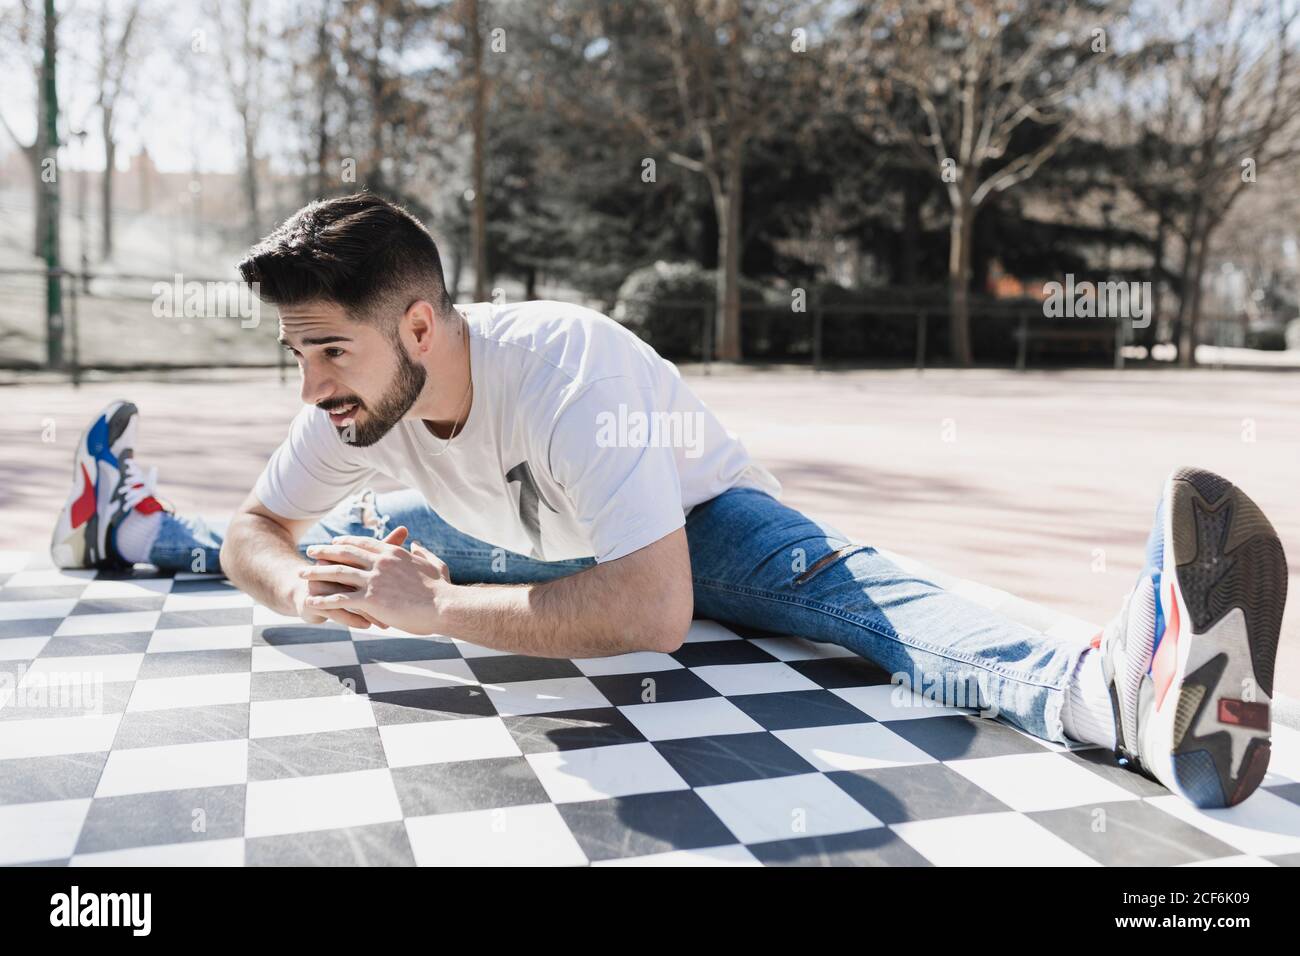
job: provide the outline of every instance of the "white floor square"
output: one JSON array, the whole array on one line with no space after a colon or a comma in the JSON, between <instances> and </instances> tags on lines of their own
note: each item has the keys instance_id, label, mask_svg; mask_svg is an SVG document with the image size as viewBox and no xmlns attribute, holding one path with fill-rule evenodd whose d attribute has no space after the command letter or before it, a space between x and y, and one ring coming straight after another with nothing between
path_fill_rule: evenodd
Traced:
<instances>
[{"instance_id":1,"label":"white floor square","mask_svg":"<svg viewBox=\"0 0 1300 956\"><path fill-rule=\"evenodd\" d=\"M880 721L887 721L971 714L973 710L946 706L926 699L924 695L900 685L887 684L861 687L837 688L831 691L863 712Z\"/></svg>"},{"instance_id":2,"label":"white floor square","mask_svg":"<svg viewBox=\"0 0 1300 956\"><path fill-rule=\"evenodd\" d=\"M618 708L648 740L663 740L761 731L764 728L723 696L682 701L665 701L646 704L625 705Z\"/></svg>"},{"instance_id":3,"label":"white floor square","mask_svg":"<svg viewBox=\"0 0 1300 956\"><path fill-rule=\"evenodd\" d=\"M147 649L147 653L160 653L201 650L211 650L251 648L253 644L253 625L228 625L224 626L186 628L168 628L154 631Z\"/></svg>"},{"instance_id":4,"label":"white floor square","mask_svg":"<svg viewBox=\"0 0 1300 956\"><path fill-rule=\"evenodd\" d=\"M14 758L109 751L111 747L121 719L121 714L104 714L0 721L0 760Z\"/></svg>"},{"instance_id":5,"label":"white floor square","mask_svg":"<svg viewBox=\"0 0 1300 956\"><path fill-rule=\"evenodd\" d=\"M750 642L781 661L791 661L853 657L857 657L854 652L842 646L828 642L821 642L795 637L783 637L779 638L754 638Z\"/></svg>"},{"instance_id":6,"label":"white floor square","mask_svg":"<svg viewBox=\"0 0 1300 956\"><path fill-rule=\"evenodd\" d=\"M696 788L696 792L740 841L746 844L849 832L880 826L882 822L824 775L811 773Z\"/></svg>"},{"instance_id":7,"label":"white floor square","mask_svg":"<svg viewBox=\"0 0 1300 956\"><path fill-rule=\"evenodd\" d=\"M755 663L727 665L706 665L692 668L692 672L724 696L797 691L820 690L821 686L805 677L785 663L779 662Z\"/></svg>"},{"instance_id":8,"label":"white floor square","mask_svg":"<svg viewBox=\"0 0 1300 956\"><path fill-rule=\"evenodd\" d=\"M224 838L91 853L74 855L68 865L76 867L125 867L148 866L181 867L240 867L245 864L244 838Z\"/></svg>"},{"instance_id":9,"label":"white floor square","mask_svg":"<svg viewBox=\"0 0 1300 956\"><path fill-rule=\"evenodd\" d=\"M567 710L611 706L607 699L586 677L566 677L551 679L483 685L498 713L505 716L536 714Z\"/></svg>"},{"instance_id":10,"label":"white floor square","mask_svg":"<svg viewBox=\"0 0 1300 956\"><path fill-rule=\"evenodd\" d=\"M650 743L634 743L532 754L525 757L552 800L557 803L563 803L683 789L688 788L686 783Z\"/></svg>"},{"instance_id":11,"label":"white floor square","mask_svg":"<svg viewBox=\"0 0 1300 956\"><path fill-rule=\"evenodd\" d=\"M1057 753L1043 752L947 761L946 765L1015 810L1027 812L1139 799L1136 795Z\"/></svg>"},{"instance_id":12,"label":"white floor square","mask_svg":"<svg viewBox=\"0 0 1300 956\"><path fill-rule=\"evenodd\" d=\"M894 824L890 828L916 850L936 865L976 867L995 866L1098 866L1096 861L1030 819L1017 813L1005 812L968 815Z\"/></svg>"},{"instance_id":13,"label":"white floor square","mask_svg":"<svg viewBox=\"0 0 1300 956\"><path fill-rule=\"evenodd\" d=\"M0 621L21 621L64 618L69 614L77 602L76 599L42 599L40 600L20 600L0 602ZM10 583L6 587L15 587Z\"/></svg>"},{"instance_id":14,"label":"white floor square","mask_svg":"<svg viewBox=\"0 0 1300 956\"><path fill-rule=\"evenodd\" d=\"M249 838L272 835L359 826L403 819L390 771L386 768L345 773L249 782L247 786L245 836Z\"/></svg>"},{"instance_id":15,"label":"white floor square","mask_svg":"<svg viewBox=\"0 0 1300 956\"><path fill-rule=\"evenodd\" d=\"M376 726L376 721L368 697L351 693L341 693L335 696L271 701L256 701L250 704L249 737L256 738L304 734Z\"/></svg>"},{"instance_id":16,"label":"white floor square","mask_svg":"<svg viewBox=\"0 0 1300 956\"><path fill-rule=\"evenodd\" d=\"M824 726L773 731L773 735L789 746L820 771L870 769L938 762L934 758L879 723Z\"/></svg>"},{"instance_id":17,"label":"white floor square","mask_svg":"<svg viewBox=\"0 0 1300 956\"><path fill-rule=\"evenodd\" d=\"M361 665L368 693L375 693L441 687L478 685L478 681L465 661L456 659L439 659L433 660L372 663Z\"/></svg>"},{"instance_id":18,"label":"white floor square","mask_svg":"<svg viewBox=\"0 0 1300 956\"><path fill-rule=\"evenodd\" d=\"M318 643L290 644L274 646L259 645L252 648L252 672L286 671L300 669L339 667L359 664L355 647L351 641L331 641Z\"/></svg>"},{"instance_id":19,"label":"white floor square","mask_svg":"<svg viewBox=\"0 0 1300 956\"><path fill-rule=\"evenodd\" d=\"M656 652L638 652L597 658L574 658L573 662L585 676L600 676L662 671L682 669L682 665L670 655Z\"/></svg>"},{"instance_id":20,"label":"white floor square","mask_svg":"<svg viewBox=\"0 0 1300 956\"><path fill-rule=\"evenodd\" d=\"M72 854L91 803L90 798L0 806L0 833L5 836L0 842L0 865L5 865L66 859Z\"/></svg>"},{"instance_id":21,"label":"white floor square","mask_svg":"<svg viewBox=\"0 0 1300 956\"><path fill-rule=\"evenodd\" d=\"M555 807L548 803L407 818L406 827L417 866L582 866L588 860Z\"/></svg>"},{"instance_id":22,"label":"white floor square","mask_svg":"<svg viewBox=\"0 0 1300 956\"><path fill-rule=\"evenodd\" d=\"M496 717L458 718L380 726L379 732L390 767L397 767L501 757L520 756L520 749L501 719Z\"/></svg>"},{"instance_id":23,"label":"white floor square","mask_svg":"<svg viewBox=\"0 0 1300 956\"><path fill-rule=\"evenodd\" d=\"M250 696L250 674L246 672L145 679L136 682L126 709L131 713L189 707L249 702Z\"/></svg>"},{"instance_id":24,"label":"white floor square","mask_svg":"<svg viewBox=\"0 0 1300 956\"><path fill-rule=\"evenodd\" d=\"M164 577L158 578L142 578L115 580L96 580L91 582L82 593L81 598L85 600L98 599L113 599L151 596L170 593L173 583L171 579Z\"/></svg>"},{"instance_id":25,"label":"white floor square","mask_svg":"<svg viewBox=\"0 0 1300 956\"><path fill-rule=\"evenodd\" d=\"M1191 824L1247 854L1267 856L1300 852L1300 806L1270 792L1258 790L1247 799L1234 807L1208 810L1198 809L1175 794L1144 798L1151 804Z\"/></svg>"},{"instance_id":26,"label":"white floor square","mask_svg":"<svg viewBox=\"0 0 1300 956\"><path fill-rule=\"evenodd\" d=\"M157 624L160 616L160 611L131 611L127 612L83 614L66 617L55 632L55 636L89 635L153 631Z\"/></svg>"},{"instance_id":27,"label":"white floor square","mask_svg":"<svg viewBox=\"0 0 1300 956\"><path fill-rule=\"evenodd\" d=\"M44 657L32 661L23 678L24 683L30 683L38 676L43 680L64 683L82 683L94 681L105 683L135 680L145 655L138 653Z\"/></svg>"},{"instance_id":28,"label":"white floor square","mask_svg":"<svg viewBox=\"0 0 1300 956\"><path fill-rule=\"evenodd\" d=\"M140 793L242 784L247 781L247 763L248 743L246 739L231 740L118 750L110 753L95 793L97 798Z\"/></svg>"}]
</instances>

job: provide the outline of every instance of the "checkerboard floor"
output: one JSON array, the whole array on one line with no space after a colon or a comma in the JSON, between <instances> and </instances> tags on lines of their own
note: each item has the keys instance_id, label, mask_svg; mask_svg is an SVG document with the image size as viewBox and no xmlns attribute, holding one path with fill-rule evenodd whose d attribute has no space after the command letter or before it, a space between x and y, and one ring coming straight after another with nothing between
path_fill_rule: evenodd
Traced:
<instances>
[{"instance_id":1,"label":"checkerboard floor","mask_svg":"<svg viewBox=\"0 0 1300 956\"><path fill-rule=\"evenodd\" d=\"M1203 812L1116 764L1108 751L1051 744L967 711L927 706L866 661L836 646L729 629L699 620L678 652L571 661L506 655L458 641L306 624L271 613L217 577L57 571L35 556L0 552L0 864L218 865L313 864L1097 865L1294 864L1300 861L1300 731L1275 725L1272 769L1259 793L1232 810Z\"/></svg>"}]
</instances>

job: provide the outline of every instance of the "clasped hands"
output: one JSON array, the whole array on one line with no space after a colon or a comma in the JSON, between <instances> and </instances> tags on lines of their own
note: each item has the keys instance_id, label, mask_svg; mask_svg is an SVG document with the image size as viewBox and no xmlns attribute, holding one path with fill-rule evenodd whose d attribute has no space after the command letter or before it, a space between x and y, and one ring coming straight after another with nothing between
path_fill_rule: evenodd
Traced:
<instances>
[{"instance_id":1,"label":"clasped hands","mask_svg":"<svg viewBox=\"0 0 1300 956\"><path fill-rule=\"evenodd\" d=\"M299 615L310 624L331 620L353 627L391 627L417 634L436 633L439 616L439 601L452 585L446 563L415 541L409 551L401 547L408 535L406 527L398 527L382 540L361 536L336 536L331 543L308 547L305 554L318 563L298 571L304 585L298 588L295 601Z\"/></svg>"}]
</instances>

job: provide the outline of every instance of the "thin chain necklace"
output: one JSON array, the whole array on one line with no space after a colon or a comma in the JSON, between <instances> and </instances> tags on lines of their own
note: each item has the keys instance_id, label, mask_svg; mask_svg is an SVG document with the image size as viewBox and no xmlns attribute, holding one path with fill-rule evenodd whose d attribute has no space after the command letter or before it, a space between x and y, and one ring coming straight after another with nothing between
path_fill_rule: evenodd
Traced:
<instances>
[{"instance_id":1,"label":"thin chain necklace","mask_svg":"<svg viewBox=\"0 0 1300 956\"><path fill-rule=\"evenodd\" d=\"M472 370L470 366L469 330L468 322L458 309L458 314L461 318L465 332L468 383L466 392L459 407L464 407L464 416L463 421L459 413L451 433L438 451L429 453L428 457L439 457L444 455L467 421L469 408L466 404L472 390ZM437 437L431 429L427 429L433 437Z\"/></svg>"}]
</instances>

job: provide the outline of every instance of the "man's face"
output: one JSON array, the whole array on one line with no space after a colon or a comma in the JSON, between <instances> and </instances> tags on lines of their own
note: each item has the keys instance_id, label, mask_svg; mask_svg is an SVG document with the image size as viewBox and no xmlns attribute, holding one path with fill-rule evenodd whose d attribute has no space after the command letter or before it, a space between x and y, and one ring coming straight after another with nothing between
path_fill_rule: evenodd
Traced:
<instances>
[{"instance_id":1,"label":"man's face","mask_svg":"<svg viewBox=\"0 0 1300 956\"><path fill-rule=\"evenodd\" d=\"M351 321L342 307L334 303L320 302L280 308L280 342L297 358L302 374L302 400L330 413L330 419L346 442L365 447L379 440L406 414L420 394L426 380L426 368L410 359L402 345L376 325Z\"/></svg>"}]
</instances>

